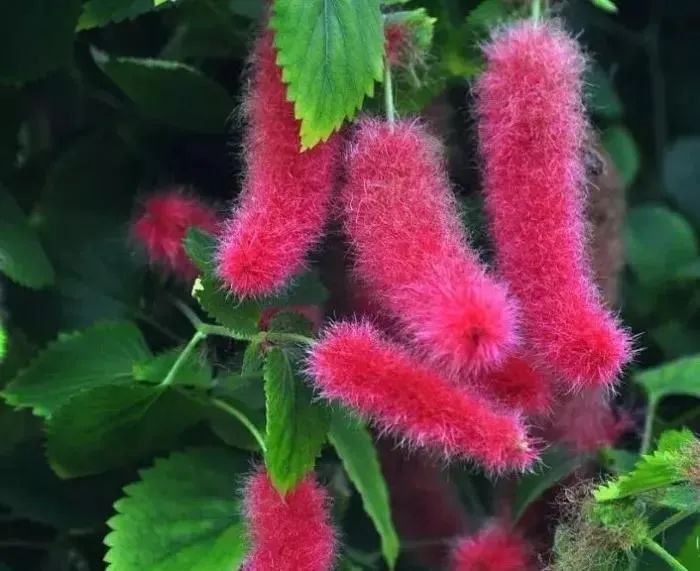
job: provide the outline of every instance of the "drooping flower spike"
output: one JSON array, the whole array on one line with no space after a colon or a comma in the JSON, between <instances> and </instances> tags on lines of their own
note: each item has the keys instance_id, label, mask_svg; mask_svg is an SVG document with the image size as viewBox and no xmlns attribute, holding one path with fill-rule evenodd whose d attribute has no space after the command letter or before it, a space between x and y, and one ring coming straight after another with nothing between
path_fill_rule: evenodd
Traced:
<instances>
[{"instance_id":1,"label":"drooping flower spike","mask_svg":"<svg viewBox=\"0 0 700 571\"><path fill-rule=\"evenodd\" d=\"M523 469L531 463L535 455L528 441L525 429L518 415L505 411L497 411L485 400L453 385L406 352L402 347L383 338L377 329L367 323L337 323L327 329L310 353L308 361L309 371L317 389L324 398L341 402L354 409L380 427L412 445L443 453L447 458L466 458L475 460L489 470Z\"/></svg>"},{"instance_id":2,"label":"drooping flower spike","mask_svg":"<svg viewBox=\"0 0 700 571\"><path fill-rule=\"evenodd\" d=\"M337 158L341 139L337 133L308 151L300 152L299 122L294 117L293 104L288 101L280 69L277 65L272 31L266 31L257 43L252 63L252 85L246 101L248 123L245 141L246 175L240 202L235 209L224 233L218 255L218 274L236 295L243 297L271 294L283 289L292 277L302 269L308 252L320 238L327 218L330 198L334 188Z\"/></svg>"},{"instance_id":3,"label":"drooping flower spike","mask_svg":"<svg viewBox=\"0 0 700 571\"><path fill-rule=\"evenodd\" d=\"M498 526L494 526L481 531L477 535L463 539L453 548L451 571L529 571L533 569L532 562L532 549L519 534Z\"/></svg>"},{"instance_id":4,"label":"drooping flower spike","mask_svg":"<svg viewBox=\"0 0 700 571\"><path fill-rule=\"evenodd\" d=\"M585 255L583 147L587 125L582 99L582 77L585 61L577 43L554 23L522 22L499 31L485 49L487 64L478 84L479 137L484 163L485 204L490 220L499 274L505 279L519 303L524 336L532 346L536 357L574 387L607 385L614 381L630 356L630 340L626 332L603 306L593 281Z\"/></svg>"},{"instance_id":5,"label":"drooping flower spike","mask_svg":"<svg viewBox=\"0 0 700 571\"><path fill-rule=\"evenodd\" d=\"M455 374L484 370L500 364L516 341L514 312L504 287L487 275L475 252L470 249L462 230L453 197L446 180L438 143L426 134L417 122L403 121L393 125L382 121L366 119L360 122L346 158L346 183L341 195L345 226L354 254L357 277L364 282L385 310L401 324L405 333L419 345L435 365Z\"/></svg>"}]
</instances>

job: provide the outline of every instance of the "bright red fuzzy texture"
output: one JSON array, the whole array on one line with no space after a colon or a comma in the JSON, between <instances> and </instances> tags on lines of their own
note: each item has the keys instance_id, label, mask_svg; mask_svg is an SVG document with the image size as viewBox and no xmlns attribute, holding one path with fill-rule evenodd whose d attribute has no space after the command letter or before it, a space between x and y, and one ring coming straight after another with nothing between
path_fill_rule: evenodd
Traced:
<instances>
[{"instance_id":1,"label":"bright red fuzzy texture","mask_svg":"<svg viewBox=\"0 0 700 571\"><path fill-rule=\"evenodd\" d=\"M516 341L514 313L504 287L487 275L475 252L471 250L463 233L452 194L446 179L439 145L416 122L404 121L393 125L366 118L359 125L346 159L347 181L341 196L346 228L354 249L356 272L384 309L401 323L406 333L421 346L436 365L457 376L468 371L480 371L499 364Z\"/></svg>"},{"instance_id":2,"label":"bright red fuzzy texture","mask_svg":"<svg viewBox=\"0 0 700 571\"><path fill-rule=\"evenodd\" d=\"M330 522L327 493L316 481L314 475L309 475L284 497L274 487L264 469L260 469L250 479L245 489L245 512L247 517L252 549L242 568L247 571L328 571L332 569L335 556L335 534Z\"/></svg>"},{"instance_id":3,"label":"bright red fuzzy texture","mask_svg":"<svg viewBox=\"0 0 700 571\"><path fill-rule=\"evenodd\" d=\"M383 338L377 329L367 323L338 323L328 328L309 356L309 370L321 395L328 399L341 401L372 420L377 425L415 446L442 451L447 458L464 457L476 460L493 472L510 468L522 469L531 463L535 455L529 446L525 430L518 415L496 411L484 400L452 385L394 343Z\"/></svg>"},{"instance_id":4,"label":"bright red fuzzy texture","mask_svg":"<svg viewBox=\"0 0 700 571\"><path fill-rule=\"evenodd\" d=\"M462 539L453 550L451 571L527 571L533 569L531 560L532 556L531 548L519 534L497 527L492 527L480 532L475 536Z\"/></svg>"},{"instance_id":5,"label":"bright red fuzzy texture","mask_svg":"<svg viewBox=\"0 0 700 571\"><path fill-rule=\"evenodd\" d=\"M524 333L538 354L538 358L576 387L606 385L614 381L630 357L630 338L602 305L585 256L583 147L587 125L581 93L585 60L576 42L553 23L522 22L499 32L485 50L487 65L478 85L479 134L484 162L486 208L491 219L499 272L509 285L520 303Z\"/></svg>"},{"instance_id":6,"label":"bright red fuzzy texture","mask_svg":"<svg viewBox=\"0 0 700 571\"><path fill-rule=\"evenodd\" d=\"M246 297L270 294L283 289L292 276L302 269L307 253L320 238L328 215L329 204L335 181L335 165L341 139L338 133L304 153L300 151L299 122L295 119L293 105L286 98L286 87L282 80L280 68L275 63L276 55L272 33L267 31L258 42L253 61L252 86L247 98L248 126L246 146L247 173L241 201L235 210L224 234L218 255L218 274L236 295Z\"/></svg>"},{"instance_id":7,"label":"bright red fuzzy texture","mask_svg":"<svg viewBox=\"0 0 700 571\"><path fill-rule=\"evenodd\" d=\"M185 253L182 241L189 227L197 227L215 235L219 229L219 222L215 212L196 199L185 196L176 190L154 194L145 200L142 213L134 222L131 229L132 234L144 247L150 261L165 267L182 279L193 280L198 272Z\"/></svg>"}]
</instances>

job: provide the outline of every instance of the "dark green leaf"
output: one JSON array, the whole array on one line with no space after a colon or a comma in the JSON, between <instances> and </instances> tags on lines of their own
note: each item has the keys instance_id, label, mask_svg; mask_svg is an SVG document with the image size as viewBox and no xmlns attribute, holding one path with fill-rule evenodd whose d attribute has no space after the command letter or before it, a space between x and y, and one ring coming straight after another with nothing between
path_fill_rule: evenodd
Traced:
<instances>
[{"instance_id":1,"label":"dark green leaf","mask_svg":"<svg viewBox=\"0 0 700 571\"><path fill-rule=\"evenodd\" d=\"M19 1L3 0L0 4L0 81L25 81L37 79L70 61L72 57L74 31L80 11L80 0L64 0L60 2L53 0L23 0Z\"/></svg>"},{"instance_id":2,"label":"dark green leaf","mask_svg":"<svg viewBox=\"0 0 700 571\"><path fill-rule=\"evenodd\" d=\"M700 356L697 355L676 360L654 368L645 370L635 375L634 380L645 389L650 400L657 401L669 395L685 395L700 398Z\"/></svg>"},{"instance_id":3,"label":"dark green leaf","mask_svg":"<svg viewBox=\"0 0 700 571\"><path fill-rule=\"evenodd\" d=\"M130 322L100 323L79 333L61 336L37 356L4 390L4 397L9 404L19 407L33 407L35 414L48 416L82 390L102 386L133 383L132 374L134 364L149 357L150 353L138 328Z\"/></svg>"},{"instance_id":4,"label":"dark green leaf","mask_svg":"<svg viewBox=\"0 0 700 571\"><path fill-rule=\"evenodd\" d=\"M616 91L611 78L599 67L594 65L589 69L586 79L586 83L589 87L588 96L588 104L593 114L603 118L612 120L621 118L623 111L622 103L619 96Z\"/></svg>"},{"instance_id":5,"label":"dark green leaf","mask_svg":"<svg viewBox=\"0 0 700 571\"><path fill-rule=\"evenodd\" d=\"M601 139L604 148L610 155L620 174L625 187L630 186L635 180L640 168L640 160L638 148L630 132L626 127L619 125L615 125L604 130Z\"/></svg>"},{"instance_id":6,"label":"dark green leaf","mask_svg":"<svg viewBox=\"0 0 700 571\"><path fill-rule=\"evenodd\" d=\"M156 384L162 382L182 352L181 346L138 363L134 364L133 375L136 380ZM181 365L172 381L172 384L202 387L209 387L212 382L212 369L211 365L204 356L194 353L189 355Z\"/></svg>"},{"instance_id":7,"label":"dark green leaf","mask_svg":"<svg viewBox=\"0 0 700 571\"><path fill-rule=\"evenodd\" d=\"M700 571L700 523L698 523L688 536L684 543L678 556L678 561L686 567L688 571Z\"/></svg>"},{"instance_id":8,"label":"dark green leaf","mask_svg":"<svg viewBox=\"0 0 700 571\"><path fill-rule=\"evenodd\" d=\"M330 441L336 450L350 479L358 490L363 502L364 509L371 519L381 539L383 555L389 567L394 568L399 551L399 540L392 519L387 488L372 439L364 424L341 411L336 411L332 414L329 435Z\"/></svg>"},{"instance_id":9,"label":"dark green leaf","mask_svg":"<svg viewBox=\"0 0 700 571\"><path fill-rule=\"evenodd\" d=\"M175 389L140 385L99 386L79 393L53 413L47 424L47 455L50 463L56 473L63 477L75 477L98 473L132 462L150 453L162 450L174 443L176 437L203 417L204 411L200 405Z\"/></svg>"},{"instance_id":10,"label":"dark green leaf","mask_svg":"<svg viewBox=\"0 0 700 571\"><path fill-rule=\"evenodd\" d=\"M324 0L275 0L271 26L276 30L275 44L278 49L277 61L282 67L288 98L295 103L295 114L301 121L301 148L312 147L338 129L346 118L352 118L361 107L365 97L373 94L374 82L382 79L384 42L379 0L339 0L331 2Z\"/></svg>"},{"instance_id":11,"label":"dark green leaf","mask_svg":"<svg viewBox=\"0 0 700 571\"><path fill-rule=\"evenodd\" d=\"M700 154L700 137L685 137L677 140L668 149L665 155L663 169L665 190L676 202L680 208L697 222L700 222L700 163L697 159Z\"/></svg>"},{"instance_id":12,"label":"dark green leaf","mask_svg":"<svg viewBox=\"0 0 700 571\"><path fill-rule=\"evenodd\" d=\"M258 324L262 311L260 304L254 300L238 300L226 291L222 283L216 278L209 275L205 275L196 281L192 292L194 297L209 316L228 329L242 340L247 340L253 337L258 331Z\"/></svg>"},{"instance_id":13,"label":"dark green leaf","mask_svg":"<svg viewBox=\"0 0 700 571\"><path fill-rule=\"evenodd\" d=\"M215 237L197 227L190 227L187 232L183 241L183 245L187 254L190 259L201 272L206 273L213 273L215 270L215 258L217 247L217 241Z\"/></svg>"},{"instance_id":14,"label":"dark green leaf","mask_svg":"<svg viewBox=\"0 0 700 571\"><path fill-rule=\"evenodd\" d=\"M101 53L95 53L95 61L99 66L129 97L143 114L153 119L184 129L202 132L224 133L226 121L234 106L234 102L223 87L194 68L178 62L148 59L126 58L113 58Z\"/></svg>"},{"instance_id":15,"label":"dark green leaf","mask_svg":"<svg viewBox=\"0 0 700 571\"><path fill-rule=\"evenodd\" d=\"M88 0L84 5L77 26L78 31L104 26L111 23L116 23L133 19L141 15L155 10L157 6L155 5L153 0ZM169 2L163 6L170 6L175 3Z\"/></svg>"},{"instance_id":16,"label":"dark green leaf","mask_svg":"<svg viewBox=\"0 0 700 571\"><path fill-rule=\"evenodd\" d=\"M0 186L0 211L2 215L0 219L0 270L19 284L34 288L41 288L52 284L54 280L54 271L34 231L30 226L26 217L11 195Z\"/></svg>"},{"instance_id":17,"label":"dark green leaf","mask_svg":"<svg viewBox=\"0 0 700 571\"><path fill-rule=\"evenodd\" d=\"M267 405L266 440L267 451L265 457L266 465L272 482L282 494L293 488L314 467L315 461L326 439L329 421L327 411L320 405L311 403L311 391L295 370L295 364L288 353L279 348L274 348L268 353L264 369L266 401Z\"/></svg>"},{"instance_id":18,"label":"dark green leaf","mask_svg":"<svg viewBox=\"0 0 700 571\"><path fill-rule=\"evenodd\" d=\"M229 450L207 448L172 454L168 459L158 459L152 468L141 471L141 480L124 488L125 496L115 503L116 515L108 521L111 531L104 540L109 549L105 559L108 563L107 571L196 571L234 571L239 569L247 548L245 525L241 520L241 509L235 493L239 476L250 468L247 462Z\"/></svg>"}]
</instances>

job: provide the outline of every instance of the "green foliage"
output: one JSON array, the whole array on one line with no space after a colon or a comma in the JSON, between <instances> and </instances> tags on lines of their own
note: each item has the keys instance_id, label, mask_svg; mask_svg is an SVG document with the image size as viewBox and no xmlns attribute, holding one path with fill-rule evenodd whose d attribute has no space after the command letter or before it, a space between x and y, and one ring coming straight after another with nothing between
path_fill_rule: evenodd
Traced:
<instances>
[{"instance_id":1,"label":"green foliage","mask_svg":"<svg viewBox=\"0 0 700 571\"><path fill-rule=\"evenodd\" d=\"M640 169L640 159L638 149L630 131L626 127L619 125L614 125L604 130L602 134L602 143L605 149L611 156L620 174L625 187L629 187L635 180Z\"/></svg>"},{"instance_id":2,"label":"green foliage","mask_svg":"<svg viewBox=\"0 0 700 571\"><path fill-rule=\"evenodd\" d=\"M329 421L327 411L319 405L311 402L311 391L304 383L297 371L298 365L294 356L289 352L279 348L272 348L267 355L264 370L267 418L266 427L266 448L265 461L271 481L282 494L292 489L313 467L317 456L326 440Z\"/></svg>"},{"instance_id":3,"label":"green foliage","mask_svg":"<svg viewBox=\"0 0 700 571\"><path fill-rule=\"evenodd\" d=\"M164 380L183 351L183 347L178 347L133 365L133 376L135 380L158 384ZM204 356L190 354L180 365L170 384L193 386L206 388L212 384L212 369L211 365Z\"/></svg>"},{"instance_id":4,"label":"green foliage","mask_svg":"<svg viewBox=\"0 0 700 571\"><path fill-rule=\"evenodd\" d=\"M688 536L681 549L678 558L679 562L687 567L688 571L698 571L700 568L700 524L699 522Z\"/></svg>"},{"instance_id":5,"label":"green foliage","mask_svg":"<svg viewBox=\"0 0 700 571\"><path fill-rule=\"evenodd\" d=\"M160 4L166 6L173 5L169 2L164 4L148 0L89 0L83 4L82 11L78 20L77 31L80 31L104 26L111 23L117 23L133 19L141 15L154 10Z\"/></svg>"},{"instance_id":6,"label":"green foliage","mask_svg":"<svg viewBox=\"0 0 700 571\"><path fill-rule=\"evenodd\" d=\"M681 209L693 218L695 222L700 222L700 166L697 160L700 149L700 137L681 137L671 145L666 152L663 167L664 177L663 181L665 190L677 203Z\"/></svg>"},{"instance_id":7,"label":"green foliage","mask_svg":"<svg viewBox=\"0 0 700 571\"><path fill-rule=\"evenodd\" d=\"M643 387L651 401L657 401L669 395L685 395L700 398L700 356L693 356L670 362L659 367L645 370L635 376L635 382Z\"/></svg>"},{"instance_id":8,"label":"green foliage","mask_svg":"<svg viewBox=\"0 0 700 571\"><path fill-rule=\"evenodd\" d=\"M0 271L22 285L34 288L42 288L52 284L54 280L54 271L41 245L35 232L14 199L5 189L0 186L0 211L3 215L0 219Z\"/></svg>"},{"instance_id":9,"label":"green foliage","mask_svg":"<svg viewBox=\"0 0 700 571\"><path fill-rule=\"evenodd\" d=\"M383 555L389 567L393 570L399 551L399 539L392 521L387 486L381 471L378 456L370 435L363 423L343 411L337 410L332 413L329 437L330 441L336 450L350 479L362 498L364 508L371 519L381 539Z\"/></svg>"},{"instance_id":10,"label":"green foliage","mask_svg":"<svg viewBox=\"0 0 700 571\"><path fill-rule=\"evenodd\" d=\"M239 501L235 495L235 479L248 470L247 462L229 451L216 448L201 448L175 453L166 459L158 459L150 469L141 471L139 481L126 487L124 497L115 503L116 515L107 522L112 531L104 538L109 550L105 558L108 563L107 571L133 571L137 570L168 571L198 570L205 571L230 571L240 568L246 549L246 536Z\"/></svg>"},{"instance_id":11,"label":"green foliage","mask_svg":"<svg viewBox=\"0 0 700 571\"><path fill-rule=\"evenodd\" d=\"M17 407L32 407L35 414L48 417L82 390L111 385L129 384L133 382L132 373L134 364L150 356L149 351L139 330L131 322L110 322L99 324L81 332L61 336L37 356L2 392L7 403Z\"/></svg>"},{"instance_id":12,"label":"green foliage","mask_svg":"<svg viewBox=\"0 0 700 571\"><path fill-rule=\"evenodd\" d=\"M341 0L330 2L323 0L275 0L271 24L275 31L275 44L278 50L277 60L283 70L283 77L288 86L287 95L294 103L296 116L301 120L301 148L307 149L324 140L342 125L345 119L354 117L362 105L364 98L373 94L375 81L381 80L383 65L382 57L384 44L379 0Z\"/></svg>"},{"instance_id":13,"label":"green foliage","mask_svg":"<svg viewBox=\"0 0 700 571\"><path fill-rule=\"evenodd\" d=\"M618 10L616 5L610 0L590 0L594 5L603 10L607 12L616 13Z\"/></svg>"}]
</instances>

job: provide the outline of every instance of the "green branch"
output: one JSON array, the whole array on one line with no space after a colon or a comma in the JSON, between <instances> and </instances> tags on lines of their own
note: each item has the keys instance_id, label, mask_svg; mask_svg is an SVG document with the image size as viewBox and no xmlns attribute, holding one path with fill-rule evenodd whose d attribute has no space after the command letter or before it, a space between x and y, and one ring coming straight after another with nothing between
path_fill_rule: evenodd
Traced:
<instances>
[{"instance_id":1,"label":"green branch","mask_svg":"<svg viewBox=\"0 0 700 571\"><path fill-rule=\"evenodd\" d=\"M646 548L667 563L670 567L676 571L690 571L660 545L648 536L644 541L643 544Z\"/></svg>"}]
</instances>

